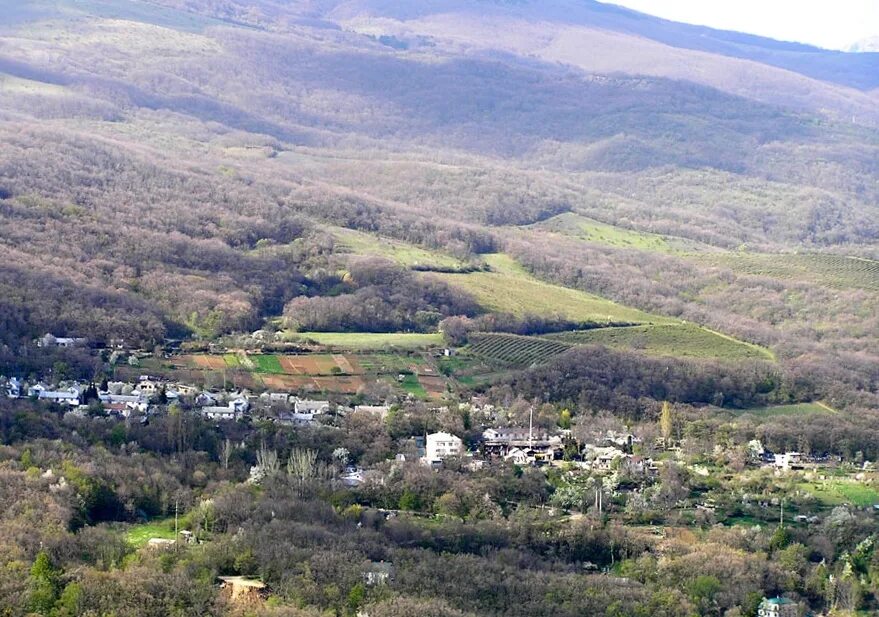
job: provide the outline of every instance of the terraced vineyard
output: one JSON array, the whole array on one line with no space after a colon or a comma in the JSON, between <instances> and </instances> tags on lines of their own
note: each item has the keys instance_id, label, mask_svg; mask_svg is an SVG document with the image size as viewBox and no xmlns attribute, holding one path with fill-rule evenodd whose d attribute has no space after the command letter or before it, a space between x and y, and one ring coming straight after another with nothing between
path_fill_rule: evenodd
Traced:
<instances>
[{"instance_id":1,"label":"terraced vineyard","mask_svg":"<svg viewBox=\"0 0 879 617\"><path fill-rule=\"evenodd\" d=\"M471 344L467 347L469 352L488 361L501 363L513 367L523 367L544 362L572 348L571 344L564 342L511 334L489 333L471 335Z\"/></svg>"},{"instance_id":2,"label":"terraced vineyard","mask_svg":"<svg viewBox=\"0 0 879 617\"><path fill-rule=\"evenodd\" d=\"M736 272L785 280L806 280L836 288L855 288L879 292L879 261L862 258L827 254L786 254L782 255L759 253L710 253L690 256L701 263L730 269Z\"/></svg>"},{"instance_id":3,"label":"terraced vineyard","mask_svg":"<svg viewBox=\"0 0 879 617\"><path fill-rule=\"evenodd\" d=\"M602 345L610 348L640 352L652 355L683 357L714 358L733 360L754 358L752 359L773 360L773 355L768 349L733 339L700 327L695 324L680 324L603 328L588 330L563 332L544 335L545 339L583 345Z\"/></svg>"}]
</instances>

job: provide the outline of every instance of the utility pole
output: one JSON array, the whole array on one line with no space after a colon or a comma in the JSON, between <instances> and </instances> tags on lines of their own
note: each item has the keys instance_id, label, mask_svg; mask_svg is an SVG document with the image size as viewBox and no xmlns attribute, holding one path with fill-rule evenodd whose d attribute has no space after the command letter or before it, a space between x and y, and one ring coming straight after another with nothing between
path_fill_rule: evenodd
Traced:
<instances>
[{"instance_id":1,"label":"utility pole","mask_svg":"<svg viewBox=\"0 0 879 617\"><path fill-rule=\"evenodd\" d=\"M533 449L533 406L530 407L529 424L529 449Z\"/></svg>"},{"instance_id":2,"label":"utility pole","mask_svg":"<svg viewBox=\"0 0 879 617\"><path fill-rule=\"evenodd\" d=\"M174 547L175 545L175 550L179 550L179 545L178 522L178 512L179 498L175 498L175 542Z\"/></svg>"}]
</instances>

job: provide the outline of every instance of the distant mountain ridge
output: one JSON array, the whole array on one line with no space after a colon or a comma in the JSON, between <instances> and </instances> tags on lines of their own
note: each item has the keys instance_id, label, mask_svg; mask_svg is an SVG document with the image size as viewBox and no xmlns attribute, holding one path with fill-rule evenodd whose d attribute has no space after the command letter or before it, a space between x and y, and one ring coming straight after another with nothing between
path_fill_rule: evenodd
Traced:
<instances>
[{"instance_id":1,"label":"distant mountain ridge","mask_svg":"<svg viewBox=\"0 0 879 617\"><path fill-rule=\"evenodd\" d=\"M616 5L589 0L421 0L403 3L393 0L343 0L335 3L329 14L344 19L367 15L409 21L446 13L477 13L487 17L500 15L543 20L574 26L597 28L644 38L677 48L704 52L758 62L798 73L816 79L866 91L879 87L879 52L857 56L798 43L784 42L754 35L680 23L648 15Z\"/></svg>"}]
</instances>

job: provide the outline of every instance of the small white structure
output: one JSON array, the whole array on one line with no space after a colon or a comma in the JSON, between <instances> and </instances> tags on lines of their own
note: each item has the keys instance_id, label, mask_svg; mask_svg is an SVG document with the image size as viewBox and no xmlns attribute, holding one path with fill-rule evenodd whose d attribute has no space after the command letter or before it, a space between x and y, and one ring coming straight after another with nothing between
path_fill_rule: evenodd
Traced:
<instances>
[{"instance_id":1,"label":"small white structure","mask_svg":"<svg viewBox=\"0 0 879 617\"><path fill-rule=\"evenodd\" d=\"M8 398L13 398L13 399L21 397L23 389L23 383L15 377L11 377L7 382L6 387L6 394Z\"/></svg>"},{"instance_id":2,"label":"small white structure","mask_svg":"<svg viewBox=\"0 0 879 617\"><path fill-rule=\"evenodd\" d=\"M384 420L387 416L390 410L390 407L386 405L356 405L354 408L354 413L366 413L375 415Z\"/></svg>"},{"instance_id":3,"label":"small white structure","mask_svg":"<svg viewBox=\"0 0 879 617\"><path fill-rule=\"evenodd\" d=\"M774 455L774 466L779 469L788 470L796 468L802 468L804 461L804 454L797 452L786 452L786 453Z\"/></svg>"},{"instance_id":4,"label":"small white structure","mask_svg":"<svg viewBox=\"0 0 879 617\"><path fill-rule=\"evenodd\" d=\"M523 466L527 465L533 461L533 458L529 457L525 451L517 447L513 447L504 457L504 460L512 463L518 466Z\"/></svg>"},{"instance_id":5,"label":"small white structure","mask_svg":"<svg viewBox=\"0 0 879 617\"><path fill-rule=\"evenodd\" d=\"M140 381L134 389L134 392L149 396L157 394L161 388L161 384L148 378Z\"/></svg>"},{"instance_id":6,"label":"small white structure","mask_svg":"<svg viewBox=\"0 0 879 617\"><path fill-rule=\"evenodd\" d=\"M429 464L442 462L445 457L458 456L463 453L463 443L461 439L454 435L444 432L438 432L426 436L425 453L425 461Z\"/></svg>"}]
</instances>

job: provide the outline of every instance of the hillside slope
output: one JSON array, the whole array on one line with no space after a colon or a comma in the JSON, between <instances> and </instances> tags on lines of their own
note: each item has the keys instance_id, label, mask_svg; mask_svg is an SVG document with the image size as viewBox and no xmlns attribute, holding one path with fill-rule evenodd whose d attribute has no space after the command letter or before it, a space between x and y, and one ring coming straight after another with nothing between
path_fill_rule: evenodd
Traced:
<instances>
[{"instance_id":1,"label":"hillside slope","mask_svg":"<svg viewBox=\"0 0 879 617\"><path fill-rule=\"evenodd\" d=\"M870 269L822 255L813 261L776 259L776 255L834 253L875 260L879 254L879 133L859 123L835 122L833 95L855 106L871 94L757 61L752 53L687 48L686 42L635 30L659 22L593 4L301 2L43 0L0 8L0 226L3 358L14 358L21 343L50 330L106 340L118 336L147 345L168 335L206 337L259 327L297 300L345 295L359 308L365 295L386 302L394 289L360 289L341 277L353 257L331 228L356 229L366 238L386 237L477 264L480 254L505 252L539 278L671 319L684 319L771 349L787 371L807 378L833 404L874 400L877 389L877 297ZM450 296L444 288L414 287L426 295L398 322L426 328L455 307L474 307L473 299ZM810 54L817 52L720 33L707 38L775 53ZM543 223L561 216L588 224L588 233ZM611 21L590 26L594 14Z\"/></svg>"}]
</instances>

